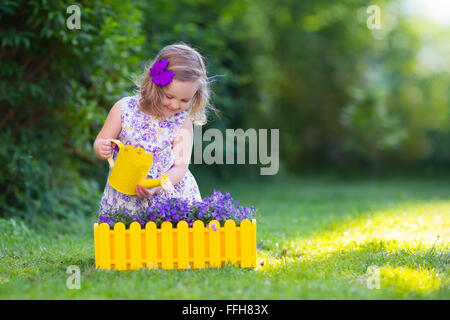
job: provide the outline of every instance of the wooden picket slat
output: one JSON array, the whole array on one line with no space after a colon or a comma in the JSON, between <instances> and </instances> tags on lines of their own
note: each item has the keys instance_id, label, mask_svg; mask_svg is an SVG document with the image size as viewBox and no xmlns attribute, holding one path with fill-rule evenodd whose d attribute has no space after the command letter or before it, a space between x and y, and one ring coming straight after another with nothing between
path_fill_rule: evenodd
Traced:
<instances>
[{"instance_id":1,"label":"wooden picket slat","mask_svg":"<svg viewBox=\"0 0 450 320\"><path fill-rule=\"evenodd\" d=\"M188 234L188 225L186 221L180 221L177 225L178 234L177 235L177 246L178 268L180 269L184 269L188 268L189 264L189 257Z\"/></svg>"},{"instance_id":2,"label":"wooden picket slat","mask_svg":"<svg viewBox=\"0 0 450 320\"><path fill-rule=\"evenodd\" d=\"M209 224L209 266L214 267L220 267L221 263L220 258L220 224L217 220L212 220ZM215 225L215 228L212 226Z\"/></svg>"},{"instance_id":3,"label":"wooden picket slat","mask_svg":"<svg viewBox=\"0 0 450 320\"><path fill-rule=\"evenodd\" d=\"M252 241L251 245L252 253L252 266L255 267L257 266L257 247L256 228L256 221L254 218L252 221Z\"/></svg>"},{"instance_id":4,"label":"wooden picket slat","mask_svg":"<svg viewBox=\"0 0 450 320\"><path fill-rule=\"evenodd\" d=\"M205 252L204 233L205 231L203 222L199 220L196 220L193 225L193 267L196 268L205 268Z\"/></svg>"},{"instance_id":5,"label":"wooden picket slat","mask_svg":"<svg viewBox=\"0 0 450 320\"><path fill-rule=\"evenodd\" d=\"M98 238L98 223L94 223L94 253L95 267L96 269L99 268L99 246L100 242Z\"/></svg>"},{"instance_id":6,"label":"wooden picket slat","mask_svg":"<svg viewBox=\"0 0 450 320\"><path fill-rule=\"evenodd\" d=\"M173 236L172 227L172 223L167 221L166 221L162 223L161 228L162 235L161 241L162 253L161 251L162 259L162 268L165 269L172 269L173 267L173 243L172 234Z\"/></svg>"},{"instance_id":7,"label":"wooden picket slat","mask_svg":"<svg viewBox=\"0 0 450 320\"><path fill-rule=\"evenodd\" d=\"M246 219L245 219L240 223L241 233L240 231L241 237L241 267L245 267L243 268L250 267L252 264L252 252L251 248L252 240L252 225L250 221Z\"/></svg>"},{"instance_id":8,"label":"wooden picket slat","mask_svg":"<svg viewBox=\"0 0 450 320\"><path fill-rule=\"evenodd\" d=\"M233 264L235 264L237 260L236 255L236 236L235 232L236 226L235 222L232 220L227 220L225 223L225 262L229 261Z\"/></svg>"},{"instance_id":9,"label":"wooden picket slat","mask_svg":"<svg viewBox=\"0 0 450 320\"><path fill-rule=\"evenodd\" d=\"M109 238L110 230L109 225L105 223L101 223L99 227L99 239L100 243L99 250L100 255L99 256L99 263L100 269L110 269L111 267L110 252L110 247Z\"/></svg>"},{"instance_id":10,"label":"wooden picket slat","mask_svg":"<svg viewBox=\"0 0 450 320\"><path fill-rule=\"evenodd\" d=\"M146 267L149 269L157 268L158 267L157 254L157 236L156 231L157 227L155 223L153 222L148 222L146 225L145 232L146 246L145 244L146 250Z\"/></svg>"},{"instance_id":11,"label":"wooden picket slat","mask_svg":"<svg viewBox=\"0 0 450 320\"><path fill-rule=\"evenodd\" d=\"M130 226L130 269L138 269L142 267L142 260L141 253L142 255L141 242L141 227L139 223L137 222L132 222Z\"/></svg>"},{"instance_id":12,"label":"wooden picket slat","mask_svg":"<svg viewBox=\"0 0 450 320\"><path fill-rule=\"evenodd\" d=\"M115 269L118 270L126 270L126 253L125 230L125 226L123 223L119 222L114 225L114 234L115 256Z\"/></svg>"}]
</instances>

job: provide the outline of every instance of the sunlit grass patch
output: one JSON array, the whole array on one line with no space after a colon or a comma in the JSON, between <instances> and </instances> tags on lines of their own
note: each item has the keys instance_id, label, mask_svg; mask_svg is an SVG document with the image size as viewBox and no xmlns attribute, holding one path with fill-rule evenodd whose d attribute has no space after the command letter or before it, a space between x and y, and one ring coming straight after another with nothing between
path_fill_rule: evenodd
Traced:
<instances>
[{"instance_id":1,"label":"sunlit grass patch","mask_svg":"<svg viewBox=\"0 0 450 320\"><path fill-rule=\"evenodd\" d=\"M300 256L304 259L311 259L316 260L337 252L363 249L366 244L372 244L376 243L388 252L401 249L417 250L421 249L449 250L450 220L447 216L450 214L450 200L432 203L407 204L375 212L367 217L348 222L338 226L332 232L318 232L311 238L280 239L276 246L275 251L293 256Z\"/></svg>"},{"instance_id":2,"label":"sunlit grass patch","mask_svg":"<svg viewBox=\"0 0 450 320\"><path fill-rule=\"evenodd\" d=\"M442 280L445 276L445 268L449 260L449 238L450 222L447 217L450 210L450 201L437 201L428 203L408 203L366 214L361 218L335 226L333 230L328 232L317 232L311 238L301 238L281 239L270 250L264 249L258 253L258 266L255 271L270 274L282 272L296 272L305 277L334 277L358 283L367 283L364 280L369 268L373 266L380 271L381 286L385 288L394 287L396 292L404 295L414 291L421 294L427 294L449 284Z\"/></svg>"},{"instance_id":3,"label":"sunlit grass patch","mask_svg":"<svg viewBox=\"0 0 450 320\"><path fill-rule=\"evenodd\" d=\"M394 290L400 292L409 292L413 291L425 294L437 290L442 285L441 275L434 270L418 268L419 269L414 269L407 267L394 267L387 265L379 268L380 282L380 287L394 287Z\"/></svg>"}]
</instances>

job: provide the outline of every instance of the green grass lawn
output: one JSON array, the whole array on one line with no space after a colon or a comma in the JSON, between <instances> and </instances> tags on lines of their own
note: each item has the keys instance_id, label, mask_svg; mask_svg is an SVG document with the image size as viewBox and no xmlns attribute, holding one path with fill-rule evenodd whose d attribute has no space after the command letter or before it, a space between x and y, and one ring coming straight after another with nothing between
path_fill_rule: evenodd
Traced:
<instances>
[{"instance_id":1,"label":"green grass lawn","mask_svg":"<svg viewBox=\"0 0 450 320\"><path fill-rule=\"evenodd\" d=\"M94 268L93 223L95 218L73 218L64 222L54 221L48 224L26 225L19 220L0 219L0 299L449 299L450 272L449 268L450 196L449 181L444 179L404 178L368 180L360 179L352 180L315 177L300 177L266 183L247 181L220 183L212 181L198 181L204 197L212 191L213 186L223 191L228 191L242 204L259 208L257 232L258 264L257 269L242 269L231 267L212 269L175 271L176 270L101 271ZM67 269L71 264L81 268L81 289L69 290L66 285Z\"/></svg>"}]
</instances>

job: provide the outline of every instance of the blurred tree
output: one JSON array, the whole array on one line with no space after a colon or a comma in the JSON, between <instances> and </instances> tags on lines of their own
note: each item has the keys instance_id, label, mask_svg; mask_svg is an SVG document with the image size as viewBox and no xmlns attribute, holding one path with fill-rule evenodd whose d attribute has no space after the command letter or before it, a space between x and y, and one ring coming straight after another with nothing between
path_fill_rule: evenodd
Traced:
<instances>
[{"instance_id":1,"label":"blurred tree","mask_svg":"<svg viewBox=\"0 0 450 320\"><path fill-rule=\"evenodd\" d=\"M267 0L254 2L249 7L249 32L254 40L249 51L255 58L253 62L254 78L258 87L257 101L250 105L251 112L256 114L257 126L280 128L281 157L292 171L318 164L333 165L354 165L357 159L369 164L376 170L384 161L386 166L395 166L410 163L418 163L428 158L436 140L430 139L430 134L441 132L445 136L449 126L449 55L445 54L447 45L445 28L405 16L400 1L377 1L381 9L381 30L370 30L367 26L369 1L350 0L337 2L324 0L318 1ZM429 67L420 72L424 61Z\"/></svg>"},{"instance_id":2,"label":"blurred tree","mask_svg":"<svg viewBox=\"0 0 450 320\"><path fill-rule=\"evenodd\" d=\"M97 199L91 195L94 189L85 187L95 182L79 176L79 171L93 166L95 162L92 150L92 139L105 117L105 112L127 89L130 83L128 78L130 71L139 60L138 54L144 39L140 34L140 12L132 6L130 1L82 1L78 2L60 1L6 1L0 3L0 42L1 46L0 87L0 122L2 146L0 156L0 213L27 215L37 212L63 216L71 212L78 214L88 213ZM81 10L81 29L68 30L65 20L71 15L66 12L68 5L78 5ZM88 198L91 206L85 205ZM84 192L84 196L75 196Z\"/></svg>"}]
</instances>

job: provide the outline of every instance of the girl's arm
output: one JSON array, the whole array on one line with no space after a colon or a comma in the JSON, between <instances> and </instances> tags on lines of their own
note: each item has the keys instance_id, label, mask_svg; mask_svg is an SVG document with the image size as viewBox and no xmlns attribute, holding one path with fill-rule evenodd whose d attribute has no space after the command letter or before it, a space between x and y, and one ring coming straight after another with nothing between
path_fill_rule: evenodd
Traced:
<instances>
[{"instance_id":1,"label":"girl's arm","mask_svg":"<svg viewBox=\"0 0 450 320\"><path fill-rule=\"evenodd\" d=\"M174 166L166 172L166 173L170 180L173 185L177 184L183 179L188 169L189 164L193 145L193 128L192 121L188 118L186 118L180 131L176 138L174 140L172 147L174 153L175 161ZM148 198L157 193L161 191L161 187L156 187L151 189L147 189L141 185L137 185L136 190L136 195L141 198Z\"/></svg>"},{"instance_id":2,"label":"girl's arm","mask_svg":"<svg viewBox=\"0 0 450 320\"><path fill-rule=\"evenodd\" d=\"M121 129L121 100L118 100L111 109L103 126L96 138L93 145L94 152L98 158L102 159L106 159L112 156L112 147L108 139L116 139L120 133Z\"/></svg>"},{"instance_id":3,"label":"girl's arm","mask_svg":"<svg viewBox=\"0 0 450 320\"><path fill-rule=\"evenodd\" d=\"M173 185L179 183L184 177L188 169L192 151L193 145L193 127L191 119L187 116L179 133L174 140L172 147L174 153L175 161L174 166L166 172Z\"/></svg>"}]
</instances>

